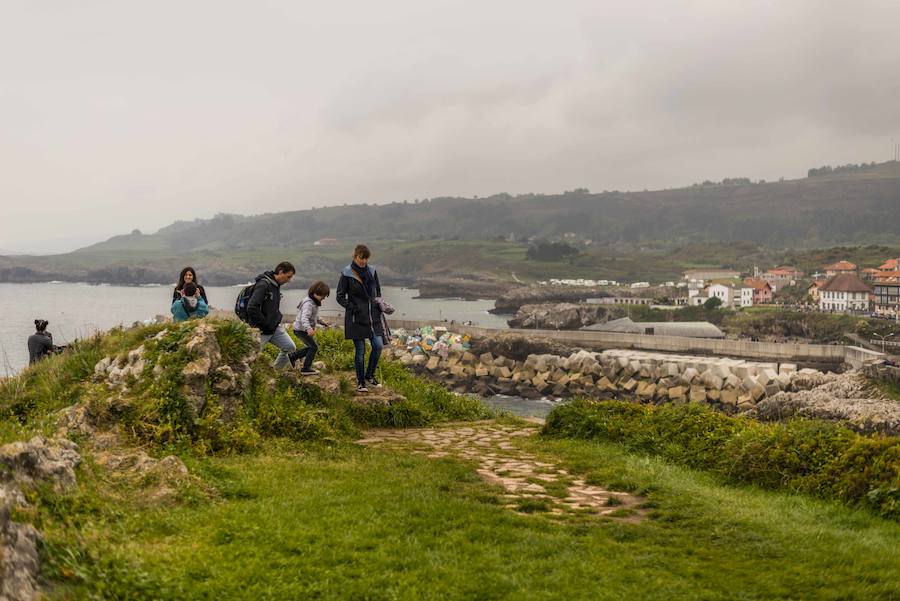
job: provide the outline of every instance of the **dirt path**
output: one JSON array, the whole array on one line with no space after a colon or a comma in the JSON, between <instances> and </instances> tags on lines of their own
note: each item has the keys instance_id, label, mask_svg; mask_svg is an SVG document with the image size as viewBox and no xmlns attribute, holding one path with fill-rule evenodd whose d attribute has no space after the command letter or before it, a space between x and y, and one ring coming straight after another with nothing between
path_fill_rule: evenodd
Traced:
<instances>
[{"instance_id":1,"label":"dirt path","mask_svg":"<svg viewBox=\"0 0 900 601\"><path fill-rule=\"evenodd\" d=\"M359 444L392 448L428 455L432 458L452 457L477 463L476 471L486 482L503 487L504 508L524 513L540 513L557 518L582 515L597 516L612 520L633 523L639 522L647 515L647 510L642 508L645 499L625 492L615 491L587 484L582 476L574 475L554 464L540 460L514 443L518 439L534 436L537 432L537 426L520 425L515 426L492 422L480 422L429 428L398 430L369 430Z\"/></svg>"}]
</instances>

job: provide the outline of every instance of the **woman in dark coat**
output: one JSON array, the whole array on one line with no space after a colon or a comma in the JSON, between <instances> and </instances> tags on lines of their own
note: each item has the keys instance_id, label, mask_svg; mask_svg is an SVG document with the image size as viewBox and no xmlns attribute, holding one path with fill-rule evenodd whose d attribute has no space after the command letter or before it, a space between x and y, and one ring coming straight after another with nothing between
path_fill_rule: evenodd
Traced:
<instances>
[{"instance_id":1,"label":"woman in dark coat","mask_svg":"<svg viewBox=\"0 0 900 601\"><path fill-rule=\"evenodd\" d=\"M189 266L182 269L178 282L173 293L173 297L172 302L179 301L182 297L182 291L187 283L193 283L197 286L200 296L207 305L209 304L204 288L198 281L195 270Z\"/></svg>"},{"instance_id":2,"label":"woman in dark coat","mask_svg":"<svg viewBox=\"0 0 900 601\"><path fill-rule=\"evenodd\" d=\"M345 309L344 324L345 339L353 340L355 347L355 356L354 361L357 379L357 392L367 392L369 386L380 387L380 383L375 379L375 373L384 343L384 332L380 307L375 298L381 298L381 289L376 270L368 264L371 251L364 245L358 245L354 250L352 262L342 270L336 293L336 301ZM370 341L371 349L368 365L365 364L366 340Z\"/></svg>"}]
</instances>

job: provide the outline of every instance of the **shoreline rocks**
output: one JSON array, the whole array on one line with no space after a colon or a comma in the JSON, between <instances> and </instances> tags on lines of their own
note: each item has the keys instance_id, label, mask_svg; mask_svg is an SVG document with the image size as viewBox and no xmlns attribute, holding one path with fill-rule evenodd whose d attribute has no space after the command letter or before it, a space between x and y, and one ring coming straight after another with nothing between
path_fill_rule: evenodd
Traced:
<instances>
[{"instance_id":1,"label":"shoreline rocks","mask_svg":"<svg viewBox=\"0 0 900 601\"><path fill-rule=\"evenodd\" d=\"M521 306L513 317L506 321L510 328L529 329L527 328L565 330L577 330L585 326L608 321L616 311L613 307L604 305L565 303L558 303L554 304L528 304Z\"/></svg>"},{"instance_id":2,"label":"shoreline rocks","mask_svg":"<svg viewBox=\"0 0 900 601\"><path fill-rule=\"evenodd\" d=\"M552 397L557 398L629 399L641 402L705 403L730 415L749 411L764 399L786 392L812 389L834 379L835 375L809 369L798 369L796 364L756 362L733 359L669 354L628 350L609 350L599 353L581 350L565 354L538 353L518 354L514 358L488 351L481 352L480 342L473 341L470 351L443 346L440 353L418 346L410 349L403 336L395 337L387 352L411 369L440 381L454 391L488 396L500 394L530 398Z\"/></svg>"},{"instance_id":3,"label":"shoreline rocks","mask_svg":"<svg viewBox=\"0 0 900 601\"><path fill-rule=\"evenodd\" d=\"M490 313L501 314L514 314L524 305L528 305L552 303L575 303L582 302L589 298L607 297L610 293L591 287L561 286L547 286L531 285L510 289L506 288L504 293L495 300L495 307Z\"/></svg>"}]
</instances>

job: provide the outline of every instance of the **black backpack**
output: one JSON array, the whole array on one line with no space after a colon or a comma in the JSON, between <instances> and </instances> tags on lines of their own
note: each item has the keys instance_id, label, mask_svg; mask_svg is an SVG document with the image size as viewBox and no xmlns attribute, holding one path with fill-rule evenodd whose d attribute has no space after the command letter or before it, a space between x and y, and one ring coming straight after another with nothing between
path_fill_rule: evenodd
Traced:
<instances>
[{"instance_id":1,"label":"black backpack","mask_svg":"<svg viewBox=\"0 0 900 601\"><path fill-rule=\"evenodd\" d=\"M235 302L235 313L241 321L248 322L247 306L256 284L255 282L242 288Z\"/></svg>"}]
</instances>

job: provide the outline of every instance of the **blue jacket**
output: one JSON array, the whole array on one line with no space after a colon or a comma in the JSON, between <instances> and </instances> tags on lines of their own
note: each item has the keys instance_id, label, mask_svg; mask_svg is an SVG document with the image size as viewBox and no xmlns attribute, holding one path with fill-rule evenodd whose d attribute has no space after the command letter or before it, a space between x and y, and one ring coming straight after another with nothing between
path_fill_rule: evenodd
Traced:
<instances>
[{"instance_id":1,"label":"blue jacket","mask_svg":"<svg viewBox=\"0 0 900 601\"><path fill-rule=\"evenodd\" d=\"M187 321L190 318L201 318L206 316L209 312L208 306L202 298L198 298L197 306L195 311L189 314L186 311L181 300L177 300L172 303L171 310L175 322Z\"/></svg>"}]
</instances>

